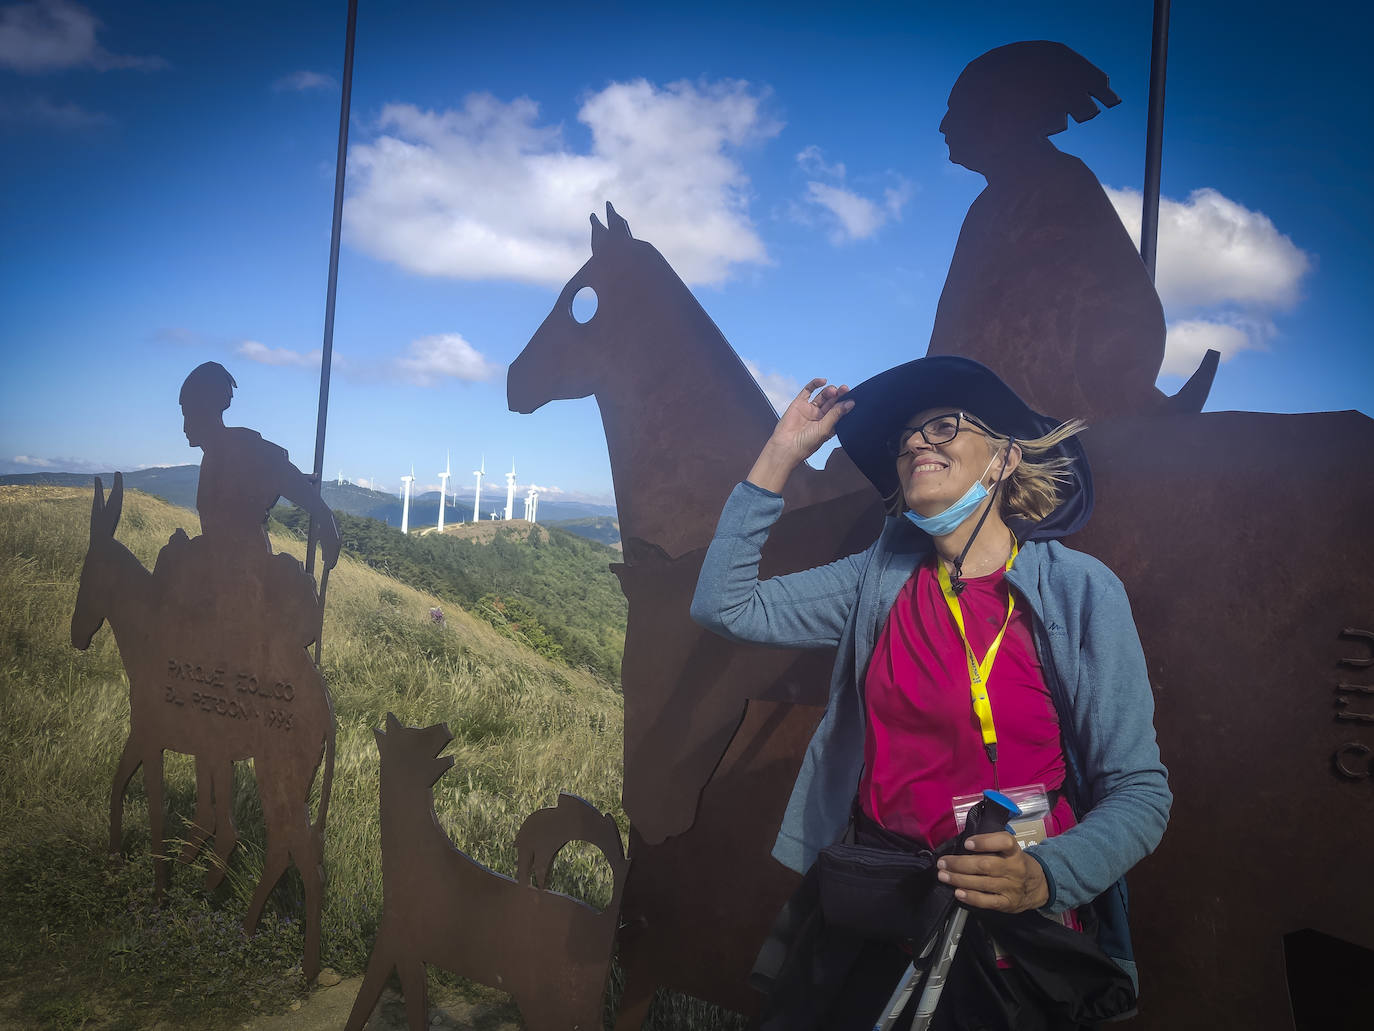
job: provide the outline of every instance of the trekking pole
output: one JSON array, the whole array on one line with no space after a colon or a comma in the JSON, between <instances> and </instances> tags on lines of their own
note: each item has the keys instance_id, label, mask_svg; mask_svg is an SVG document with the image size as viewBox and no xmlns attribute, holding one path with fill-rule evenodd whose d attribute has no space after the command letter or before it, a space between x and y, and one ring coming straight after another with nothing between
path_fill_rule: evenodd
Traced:
<instances>
[{"instance_id":1,"label":"trekking pole","mask_svg":"<svg viewBox=\"0 0 1374 1031\"><path fill-rule=\"evenodd\" d=\"M962 935L969 910L959 904L948 922L943 934L914 1016L911 1031L927 1031L931 1023ZM1006 829L1009 818L1020 815L1022 811L1011 799L997 791L984 790L983 799L970 810L966 819L964 835L969 836L995 832Z\"/></svg>"},{"instance_id":2,"label":"trekking pole","mask_svg":"<svg viewBox=\"0 0 1374 1031\"><path fill-rule=\"evenodd\" d=\"M938 935L932 935L921 954L907 968L872 1031L890 1031L894 1028L916 987L924 979L921 995L909 1031L928 1031L941 996L968 917L968 908L957 904ZM1020 815L1021 810L1011 799L997 791L985 790L983 799L969 811L962 837L996 832L1005 829L1009 818Z\"/></svg>"},{"instance_id":3,"label":"trekking pole","mask_svg":"<svg viewBox=\"0 0 1374 1031\"><path fill-rule=\"evenodd\" d=\"M932 934L920 955L909 964L881 1013L879 1020L873 1026L872 1031L892 1031L915 990L921 983L925 975L938 936Z\"/></svg>"}]
</instances>

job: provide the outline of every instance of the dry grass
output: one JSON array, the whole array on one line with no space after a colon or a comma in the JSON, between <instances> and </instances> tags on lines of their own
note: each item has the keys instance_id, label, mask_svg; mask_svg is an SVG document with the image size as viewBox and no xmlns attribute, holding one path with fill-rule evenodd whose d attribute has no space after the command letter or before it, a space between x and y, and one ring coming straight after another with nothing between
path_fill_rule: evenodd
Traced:
<instances>
[{"instance_id":1,"label":"dry grass","mask_svg":"<svg viewBox=\"0 0 1374 1031\"><path fill-rule=\"evenodd\" d=\"M247 944L234 929L261 870L261 822L250 764L237 763L234 808L243 840L225 884L213 897L198 891L196 872L176 867L173 891L160 915L151 908L146 799L137 775L125 805L127 865L110 869L104 857L111 777L128 729L128 687L111 633L103 628L85 653L70 647L69 622L88 536L90 493L66 488L0 486L0 724L8 757L0 767L0 892L10 896L0 913L0 998L13 999L32 1026L115 1029L168 1019L178 1026L218 1027L241 1021L245 1005L281 1006L299 986L288 970L299 957L300 884L293 871L272 899L278 917ZM325 851L329 881L324 922L324 962L346 975L362 971L382 908L377 749L372 733L390 711L411 726L445 721L453 734L454 767L434 788L440 822L459 847L495 870L514 874L514 835L530 811L556 802L560 789L579 794L626 825L620 805L622 702L616 690L590 675L544 659L453 605L445 605L447 626L435 626L428 614L437 601L344 557L329 579L322 671L335 699L339 740ZM198 533L195 514L129 491L117 537L148 567L177 526ZM593 848L568 848L555 868L552 886L601 906L610 896L610 871ZM654 1028L717 1028L737 1023L690 999L669 998L655 1007ZM172 835L194 807L193 761L168 754L165 777ZM302 555L300 541L274 538L274 547ZM33 974L53 969L62 974L37 984Z\"/></svg>"}]
</instances>

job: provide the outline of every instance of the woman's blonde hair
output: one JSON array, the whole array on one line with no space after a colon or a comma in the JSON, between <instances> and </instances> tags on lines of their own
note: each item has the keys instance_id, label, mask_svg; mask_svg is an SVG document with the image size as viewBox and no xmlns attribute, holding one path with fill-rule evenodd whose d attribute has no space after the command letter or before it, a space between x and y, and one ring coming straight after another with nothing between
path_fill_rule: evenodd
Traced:
<instances>
[{"instance_id":1,"label":"woman's blonde hair","mask_svg":"<svg viewBox=\"0 0 1374 1031\"><path fill-rule=\"evenodd\" d=\"M1021 451L1021 460L1003 483L999 495L999 510L1003 519L1016 518L1038 522L1050 515L1063 500L1060 487L1069 481L1073 459L1063 455L1049 456L1061 443L1087 429L1087 424L1082 419L1072 419L1061 424L1042 436L1026 440L1018 439L1014 441ZM971 418L986 435L991 453L997 454L1011 439L992 430L976 415ZM896 490L884 499L889 514L900 514L906 507L900 483Z\"/></svg>"},{"instance_id":2,"label":"woman's blonde hair","mask_svg":"<svg viewBox=\"0 0 1374 1031\"><path fill-rule=\"evenodd\" d=\"M1015 441L1021 452L1021 460L1004 481L999 496L1000 511L1004 520L1013 517L1039 522L1051 514L1063 500L1060 487L1070 480L1069 472L1074 460L1061 454L1049 457L1059 444L1086 429L1087 425L1082 419L1071 419L1038 438ZM990 446L994 451L1006 445L1009 439L989 431L988 436Z\"/></svg>"}]
</instances>

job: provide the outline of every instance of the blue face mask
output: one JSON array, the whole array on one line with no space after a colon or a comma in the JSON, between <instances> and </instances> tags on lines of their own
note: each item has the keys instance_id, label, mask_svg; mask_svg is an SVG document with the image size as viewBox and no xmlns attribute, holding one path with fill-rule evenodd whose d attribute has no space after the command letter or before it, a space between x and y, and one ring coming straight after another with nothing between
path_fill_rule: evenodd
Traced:
<instances>
[{"instance_id":1,"label":"blue face mask","mask_svg":"<svg viewBox=\"0 0 1374 1031\"><path fill-rule=\"evenodd\" d=\"M904 514L916 526L933 537L944 536L954 531L988 496L988 491L982 483L981 475L969 487L963 496L943 511L932 516L927 517L908 509ZM984 477L989 469L984 469Z\"/></svg>"}]
</instances>

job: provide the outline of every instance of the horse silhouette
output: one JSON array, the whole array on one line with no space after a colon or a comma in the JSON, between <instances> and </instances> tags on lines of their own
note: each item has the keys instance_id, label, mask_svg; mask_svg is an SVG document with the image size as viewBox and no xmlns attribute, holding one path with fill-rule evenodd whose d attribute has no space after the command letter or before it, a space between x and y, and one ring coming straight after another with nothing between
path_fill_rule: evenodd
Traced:
<instances>
[{"instance_id":1,"label":"horse silhouette","mask_svg":"<svg viewBox=\"0 0 1374 1031\"><path fill-rule=\"evenodd\" d=\"M552 400L595 396L601 410L627 558L644 544L672 558L708 544L719 515L719 502L745 474L775 426L778 417L757 383L688 288L651 244L632 238L628 224L608 202L606 227L592 214L591 258L566 285L552 310L508 371L508 407L526 415ZM836 452L823 472L805 466L791 478L784 496L790 506L803 506L869 488L867 482L842 452ZM596 291L598 309L586 323L579 323L572 313L572 298L586 286ZM710 383L710 395L691 388Z\"/></svg>"},{"instance_id":2,"label":"horse silhouette","mask_svg":"<svg viewBox=\"0 0 1374 1031\"><path fill-rule=\"evenodd\" d=\"M284 591L302 591L305 572L291 555L264 556L258 564L215 553L202 538L190 539L179 530L163 549L151 573L115 537L124 499L122 476L117 473L107 502L100 479L95 481L90 544L83 566L71 628L72 645L84 650L103 623L110 622L130 683L130 731L115 772L111 798L111 845L119 849L123 795L136 769L144 767L157 888L166 886L162 770L162 754L168 749L197 757L198 801L204 802L208 782L214 783L215 809L228 808L233 760L252 758L267 831L263 870L244 919L245 932L253 934L271 890L293 860L301 874L305 900L304 974L312 980L319 971L323 888L323 838L333 774L335 727L332 701L301 640L309 630L283 634L268 603ZM310 792L323 755L325 765L315 822L309 818ZM223 829L222 817L196 833Z\"/></svg>"},{"instance_id":3,"label":"horse silhouette","mask_svg":"<svg viewBox=\"0 0 1374 1031\"><path fill-rule=\"evenodd\" d=\"M1142 975L1142 1028L1197 1026L1292 1027L1284 949L1294 933L1310 928L1355 946L1374 947L1374 898L1364 860L1374 843L1374 778L1346 760L1370 754L1369 717L1352 708L1374 685L1374 671L1353 672L1342 630L1374 633L1374 541L1366 528L1374 503L1374 421L1359 414L1183 413L1165 404L1153 415L1107 420L1084 437L1096 475L1097 507L1089 527L1069 543L1108 563L1128 587L1156 694L1158 737L1177 800L1160 850L1131 872L1133 928ZM745 975L776 906L761 918L749 908L773 906L768 878L782 876L766 853L806 736L796 732L817 710L778 701L822 702L829 653L762 652L705 640L686 612L701 555L626 542L626 563L616 569L630 604L626 646L626 807L632 819L632 868L625 901L626 1008L650 978L748 1013ZM634 531L685 544L695 543L763 442L759 436L709 442L720 470L678 476L673 459L713 424L699 417L700 398L749 397L714 325L680 296L684 288L655 250L594 222L594 258L575 276L512 371L511 407L530 411L544 400L595 392L607 427L618 506L635 514ZM876 536L880 501L870 486L811 507L789 507L764 551L763 576L816 565L865 546ZM578 327L567 311L574 293L590 283L601 301L591 322ZM755 704L741 726L738 702L743 697L774 700ZM683 832L683 813L699 797L695 824ZM715 790L739 770L730 792Z\"/></svg>"},{"instance_id":4,"label":"horse silhouette","mask_svg":"<svg viewBox=\"0 0 1374 1031\"><path fill-rule=\"evenodd\" d=\"M628 224L607 204L607 227L592 215L592 259L567 283L549 316L510 368L507 394L512 410L531 412L551 400L596 395L606 430L626 562L614 567L630 606L622 677L625 700L624 804L632 824L632 860L624 904L620 962L627 976L617 1027L637 1026L658 986L669 986L748 1012L758 1001L744 982L762 937L797 878L768 855L804 744L817 723L827 691L829 660L822 654L730 643L691 624L686 611L724 496L743 477L777 421L773 408L704 310L654 247L630 236ZM789 506L764 554L764 570L786 571L820 553L836 559L866 545L881 521L878 498L842 451L834 453L825 470L799 469L784 494ZM585 285L597 290L597 311L586 324L572 317L571 300ZM704 420L690 383L709 384L713 416Z\"/></svg>"},{"instance_id":5,"label":"horse silhouette","mask_svg":"<svg viewBox=\"0 0 1374 1031\"><path fill-rule=\"evenodd\" d=\"M444 723L422 728L404 727L388 712L385 731L374 730L381 758L381 816L384 911L367 970L347 1023L347 1031L362 1031L393 969L400 979L410 1031L429 1027L425 963L435 964L512 995L530 1031L602 1027L602 1002L628 863L615 822L575 796L561 795L557 807L538 810L527 818L517 836L518 880L488 870L457 849L437 821L431 787L453 764L453 757L437 755L453 738ZM586 840L601 850L613 872L612 902L600 912L580 900L546 889L549 869L559 849L572 840Z\"/></svg>"}]
</instances>

